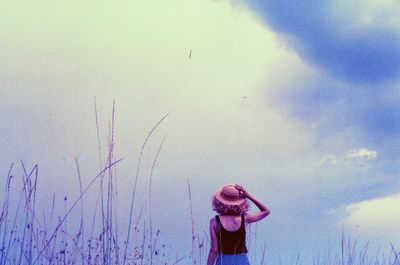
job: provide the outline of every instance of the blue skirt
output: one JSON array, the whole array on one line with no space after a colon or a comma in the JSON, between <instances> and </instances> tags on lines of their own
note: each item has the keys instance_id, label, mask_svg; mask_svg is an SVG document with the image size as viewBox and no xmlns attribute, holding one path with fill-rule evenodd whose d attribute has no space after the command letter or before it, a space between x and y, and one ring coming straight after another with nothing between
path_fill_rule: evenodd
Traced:
<instances>
[{"instance_id":1,"label":"blue skirt","mask_svg":"<svg viewBox=\"0 0 400 265\"><path fill-rule=\"evenodd\" d=\"M217 259L215 265L250 265L248 258L245 252L240 254L218 254Z\"/></svg>"}]
</instances>

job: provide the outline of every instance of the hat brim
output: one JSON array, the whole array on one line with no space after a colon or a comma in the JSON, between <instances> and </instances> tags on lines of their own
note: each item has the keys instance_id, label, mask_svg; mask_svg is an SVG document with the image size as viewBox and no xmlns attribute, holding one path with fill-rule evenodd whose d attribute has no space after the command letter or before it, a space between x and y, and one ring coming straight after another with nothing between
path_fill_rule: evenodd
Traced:
<instances>
[{"instance_id":1,"label":"hat brim","mask_svg":"<svg viewBox=\"0 0 400 265\"><path fill-rule=\"evenodd\" d=\"M224 186L218 189L215 193L215 198L222 203L228 205L239 205L246 201L246 199L244 198L240 198L236 200L232 201L233 200L227 200L221 196L221 193L223 189L226 185L224 185ZM236 185L234 184L226 184L229 185Z\"/></svg>"}]
</instances>

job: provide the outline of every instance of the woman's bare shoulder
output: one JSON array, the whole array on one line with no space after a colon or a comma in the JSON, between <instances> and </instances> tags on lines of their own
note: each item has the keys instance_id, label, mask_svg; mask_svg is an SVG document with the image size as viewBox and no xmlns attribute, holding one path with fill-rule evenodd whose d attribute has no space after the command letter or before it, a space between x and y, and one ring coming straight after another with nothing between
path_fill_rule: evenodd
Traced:
<instances>
[{"instance_id":1,"label":"woman's bare shoulder","mask_svg":"<svg viewBox=\"0 0 400 265\"><path fill-rule=\"evenodd\" d=\"M215 216L214 216L210 218L210 223L209 221L210 225L210 229L215 230L216 230L218 225L217 226L217 221Z\"/></svg>"},{"instance_id":2,"label":"woman's bare shoulder","mask_svg":"<svg viewBox=\"0 0 400 265\"><path fill-rule=\"evenodd\" d=\"M212 223L216 223L217 222L216 217L217 216L212 216L210 219L210 225Z\"/></svg>"}]
</instances>

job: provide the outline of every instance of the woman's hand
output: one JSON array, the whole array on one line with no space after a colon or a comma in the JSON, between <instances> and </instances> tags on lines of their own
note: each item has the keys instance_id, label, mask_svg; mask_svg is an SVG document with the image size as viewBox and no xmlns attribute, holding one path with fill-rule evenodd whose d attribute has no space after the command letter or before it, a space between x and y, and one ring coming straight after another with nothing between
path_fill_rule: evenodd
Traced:
<instances>
[{"instance_id":1,"label":"woman's hand","mask_svg":"<svg viewBox=\"0 0 400 265\"><path fill-rule=\"evenodd\" d=\"M244 187L238 184L236 184L235 187L239 192L239 195L243 197L244 198L248 198L250 195Z\"/></svg>"}]
</instances>

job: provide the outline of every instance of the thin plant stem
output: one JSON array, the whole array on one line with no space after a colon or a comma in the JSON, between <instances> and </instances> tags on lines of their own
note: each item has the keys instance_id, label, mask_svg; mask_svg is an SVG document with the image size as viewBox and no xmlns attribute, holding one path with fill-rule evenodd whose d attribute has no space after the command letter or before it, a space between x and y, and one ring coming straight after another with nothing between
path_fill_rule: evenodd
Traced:
<instances>
[{"instance_id":1,"label":"thin plant stem","mask_svg":"<svg viewBox=\"0 0 400 265\"><path fill-rule=\"evenodd\" d=\"M81 252L82 261L82 265L84 265L84 255L85 257L84 250L85 249L84 242L84 213L83 200L82 198L80 202L81 206L81 219L79 231L79 235L81 238L81 247L83 252ZM77 157L75 160L78 178L79 180L79 184L80 196L82 196L82 191L83 193L82 186L82 180L81 176L79 163Z\"/></svg>"},{"instance_id":2,"label":"thin plant stem","mask_svg":"<svg viewBox=\"0 0 400 265\"><path fill-rule=\"evenodd\" d=\"M150 237L150 242L152 242L153 241L152 236L153 232L152 221L152 179L154 170L160 153L166 138L166 136L165 135L158 149L155 157L153 161L150 173L149 180L149 213ZM154 250L152 245L150 251L150 265L154 264L153 263L153 254Z\"/></svg>"},{"instance_id":3,"label":"thin plant stem","mask_svg":"<svg viewBox=\"0 0 400 265\"><path fill-rule=\"evenodd\" d=\"M131 229L132 218L133 212L133 208L136 190L137 183L139 174L141 161L144 149L145 149L146 144L153 133L157 128L169 115L170 114L166 114L166 115L162 117L150 131L147 135L141 147L136 170L135 178L131 200L129 215L128 229L127 233L127 237L125 243L123 265L125 265L127 249L129 244Z\"/></svg>"},{"instance_id":4,"label":"thin plant stem","mask_svg":"<svg viewBox=\"0 0 400 265\"><path fill-rule=\"evenodd\" d=\"M42 253L48 246L53 239L57 232L65 221L69 215L78 203L79 203L83 196L92 185L97 179L100 176L109 168L115 165L124 159L120 159L116 161L107 166L95 176L92 180L83 191L82 193L76 200L61 220L50 237L47 241L43 249L39 251L38 255L34 261L33 265L41 255Z\"/></svg>"},{"instance_id":5,"label":"thin plant stem","mask_svg":"<svg viewBox=\"0 0 400 265\"><path fill-rule=\"evenodd\" d=\"M189 200L190 211L191 225L191 233L192 237L191 240L192 246L191 255L192 263L195 264L196 264L196 262L194 256L194 250L195 230L193 212L192 205L192 201L191 188L189 178L187 181L188 192Z\"/></svg>"}]
</instances>

